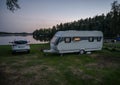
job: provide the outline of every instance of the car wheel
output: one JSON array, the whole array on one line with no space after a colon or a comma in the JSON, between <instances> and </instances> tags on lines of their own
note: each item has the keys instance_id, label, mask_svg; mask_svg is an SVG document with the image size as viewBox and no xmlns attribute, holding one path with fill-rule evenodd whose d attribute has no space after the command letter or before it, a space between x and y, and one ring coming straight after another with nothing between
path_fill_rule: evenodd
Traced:
<instances>
[{"instance_id":1,"label":"car wheel","mask_svg":"<svg viewBox=\"0 0 120 85\"><path fill-rule=\"evenodd\" d=\"M27 53L30 53L30 50L28 50Z\"/></svg>"}]
</instances>

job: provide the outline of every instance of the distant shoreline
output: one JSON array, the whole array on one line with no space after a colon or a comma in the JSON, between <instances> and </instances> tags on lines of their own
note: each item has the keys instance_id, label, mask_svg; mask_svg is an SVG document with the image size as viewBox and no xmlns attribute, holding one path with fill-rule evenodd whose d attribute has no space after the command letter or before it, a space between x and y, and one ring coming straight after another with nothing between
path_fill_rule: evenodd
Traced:
<instances>
[{"instance_id":1,"label":"distant shoreline","mask_svg":"<svg viewBox=\"0 0 120 85\"><path fill-rule=\"evenodd\" d=\"M0 36L24 36L33 35L33 33L28 33L24 32L20 33L12 33L4 32L0 32Z\"/></svg>"}]
</instances>

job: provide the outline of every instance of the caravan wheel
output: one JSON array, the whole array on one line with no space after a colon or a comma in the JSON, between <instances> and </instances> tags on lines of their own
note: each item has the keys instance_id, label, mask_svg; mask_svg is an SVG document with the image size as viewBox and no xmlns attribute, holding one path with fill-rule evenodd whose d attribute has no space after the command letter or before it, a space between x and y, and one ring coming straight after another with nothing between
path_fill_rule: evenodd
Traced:
<instances>
[{"instance_id":1,"label":"caravan wheel","mask_svg":"<svg viewBox=\"0 0 120 85\"><path fill-rule=\"evenodd\" d=\"M84 54L86 52L83 50L84 49L80 50L80 54Z\"/></svg>"}]
</instances>

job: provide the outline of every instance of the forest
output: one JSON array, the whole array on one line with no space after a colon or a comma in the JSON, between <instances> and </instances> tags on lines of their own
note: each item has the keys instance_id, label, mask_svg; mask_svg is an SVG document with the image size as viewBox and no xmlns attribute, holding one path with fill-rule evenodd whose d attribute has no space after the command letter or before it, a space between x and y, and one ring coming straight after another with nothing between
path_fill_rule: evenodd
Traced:
<instances>
[{"instance_id":1,"label":"forest","mask_svg":"<svg viewBox=\"0 0 120 85\"><path fill-rule=\"evenodd\" d=\"M83 30L88 31L95 30L102 31L104 35L104 38L112 38L119 37L120 35L120 3L119 5L118 1L114 1L111 5L111 9L110 12L109 12L106 14L95 15L94 17L84 18L86 19L81 19L77 21L70 22L57 24L58 25L51 27L53 28L40 28L34 31L33 33L33 37L38 40L42 39L41 40L43 39L41 38L43 38L47 39L44 41L51 39L54 34L58 31L73 30L79 30L77 31Z\"/></svg>"}]
</instances>

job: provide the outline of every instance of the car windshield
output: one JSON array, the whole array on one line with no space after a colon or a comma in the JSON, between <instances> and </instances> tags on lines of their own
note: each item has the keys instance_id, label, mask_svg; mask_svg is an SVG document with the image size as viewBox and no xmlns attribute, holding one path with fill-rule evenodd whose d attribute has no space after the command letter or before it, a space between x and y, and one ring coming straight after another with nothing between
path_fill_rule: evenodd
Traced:
<instances>
[{"instance_id":1,"label":"car windshield","mask_svg":"<svg viewBox=\"0 0 120 85\"><path fill-rule=\"evenodd\" d=\"M19 41L14 41L15 44L26 44L27 42L28 41L21 40Z\"/></svg>"}]
</instances>

